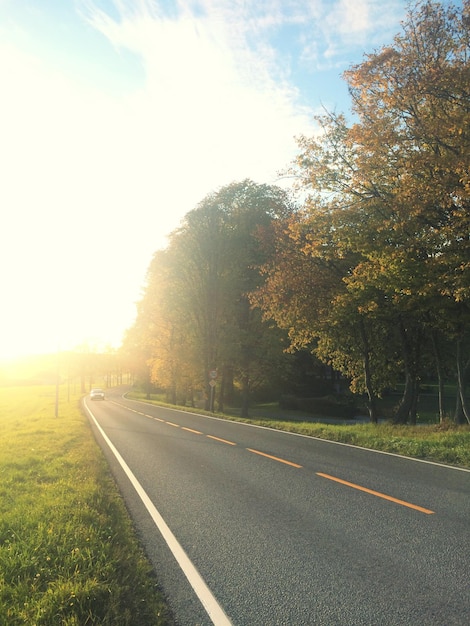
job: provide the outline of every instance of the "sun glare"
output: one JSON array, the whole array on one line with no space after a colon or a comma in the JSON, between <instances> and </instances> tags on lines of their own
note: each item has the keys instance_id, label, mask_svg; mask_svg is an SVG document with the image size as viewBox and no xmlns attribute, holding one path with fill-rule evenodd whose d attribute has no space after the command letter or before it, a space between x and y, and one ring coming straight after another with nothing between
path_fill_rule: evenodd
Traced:
<instances>
[{"instance_id":1,"label":"sun glare","mask_svg":"<svg viewBox=\"0 0 470 626\"><path fill-rule=\"evenodd\" d=\"M146 272L155 251L165 246L167 237L207 194L235 181L247 178L272 185L297 152L296 136L314 133L313 114L315 105L308 102L314 82L311 73L303 73L295 58L303 59L308 47L291 49L286 57L283 44L278 50L281 33L304 35L314 31L315 16L305 1L305 19L299 22L288 5L275 16L256 3L215 3L217 10L197 11L190 2L179 4L170 12L165 2L113 3L114 11L97 8L107 3L79 3L81 10L57 3L0 3L0 57L0 82L2 86L1 145L0 151L2 226L0 261L2 304L0 311L0 357L48 353L81 345L119 345L125 330L132 325ZM330 24L339 37L325 36L323 19L318 24L318 54L331 40L348 43L340 26L354 18L354 37L369 28L366 14L348 0L338 24ZM323 51L325 66L334 67ZM328 102L330 87L320 101ZM314 80L326 80L318 72ZM309 86L303 97L300 89Z\"/></svg>"}]
</instances>

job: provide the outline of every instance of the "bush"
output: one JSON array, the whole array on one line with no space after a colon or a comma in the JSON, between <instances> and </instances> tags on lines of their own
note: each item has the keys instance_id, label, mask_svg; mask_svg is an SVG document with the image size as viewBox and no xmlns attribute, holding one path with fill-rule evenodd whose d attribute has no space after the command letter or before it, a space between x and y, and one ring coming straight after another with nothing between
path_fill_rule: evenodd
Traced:
<instances>
[{"instance_id":1,"label":"bush","mask_svg":"<svg viewBox=\"0 0 470 626\"><path fill-rule=\"evenodd\" d=\"M279 403L280 408L288 410L295 410L310 413L313 415L332 417L342 419L353 419L357 412L357 409L354 400L351 396L338 397L334 396L312 397L308 398L300 397L288 394L281 396Z\"/></svg>"}]
</instances>

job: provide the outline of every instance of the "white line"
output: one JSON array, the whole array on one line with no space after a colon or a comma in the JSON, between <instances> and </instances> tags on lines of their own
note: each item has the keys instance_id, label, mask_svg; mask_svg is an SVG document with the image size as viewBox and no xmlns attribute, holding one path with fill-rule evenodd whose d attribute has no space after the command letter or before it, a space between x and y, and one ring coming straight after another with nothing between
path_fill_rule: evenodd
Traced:
<instances>
[{"instance_id":1,"label":"white line","mask_svg":"<svg viewBox=\"0 0 470 626\"><path fill-rule=\"evenodd\" d=\"M201 576L196 568L187 555L143 488L118 451L107 436L99 424L91 411L85 401L85 406L100 433L126 474L163 537L194 591L204 607L209 617L215 626L231 626L231 622Z\"/></svg>"}]
</instances>

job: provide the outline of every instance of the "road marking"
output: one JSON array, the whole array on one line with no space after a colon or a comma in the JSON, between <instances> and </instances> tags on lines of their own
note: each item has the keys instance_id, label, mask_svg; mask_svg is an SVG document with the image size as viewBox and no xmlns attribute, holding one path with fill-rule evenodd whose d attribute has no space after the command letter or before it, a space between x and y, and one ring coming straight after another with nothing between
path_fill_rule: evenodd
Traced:
<instances>
[{"instance_id":1,"label":"road marking","mask_svg":"<svg viewBox=\"0 0 470 626\"><path fill-rule=\"evenodd\" d=\"M172 427L180 428L180 425L169 421L165 421L166 424L169 425L174 426Z\"/></svg>"},{"instance_id":2,"label":"road marking","mask_svg":"<svg viewBox=\"0 0 470 626\"><path fill-rule=\"evenodd\" d=\"M278 432L293 437L299 437L311 440L318 441L319 443L352 448L358 450L362 453L368 453L393 457L402 460L423 464L436 466L448 470L460 472L470 473L470 468L459 467L437 462L380 450L375 450L370 448L366 448L353 444L335 441L301 433L290 432L281 430L274 429ZM195 416L199 418L204 417L205 419L224 422L228 421L226 418L218 417L214 415L204 415L195 411L187 410L186 414ZM244 422L239 422L236 420L229 420L236 424L242 425L246 427L262 430L274 431L272 427ZM144 400L128 398L124 393L121 397L129 402L134 402L149 405L150 403ZM125 408L129 408L128 405L111 400L108 401ZM181 410L176 408L164 407L167 411L180 412Z\"/></svg>"},{"instance_id":3,"label":"road marking","mask_svg":"<svg viewBox=\"0 0 470 626\"><path fill-rule=\"evenodd\" d=\"M206 435L206 437L212 439L229 445L236 446L237 444L233 442L227 440L214 436L210 435Z\"/></svg>"},{"instance_id":4,"label":"road marking","mask_svg":"<svg viewBox=\"0 0 470 626\"><path fill-rule=\"evenodd\" d=\"M86 407L97 429L121 466L153 520L190 584L206 611L214 626L232 626L232 623L196 568L180 544L131 470L99 424L97 420L85 402Z\"/></svg>"},{"instance_id":5,"label":"road marking","mask_svg":"<svg viewBox=\"0 0 470 626\"><path fill-rule=\"evenodd\" d=\"M317 472L316 474L321 477L331 480L350 487L384 499L401 505L418 511L429 515L436 513L433 511L425 508L393 497L361 486L327 474Z\"/></svg>"},{"instance_id":6,"label":"road marking","mask_svg":"<svg viewBox=\"0 0 470 626\"><path fill-rule=\"evenodd\" d=\"M270 455L254 449L247 448L248 451L276 461L289 465L296 468L302 468L302 466L296 463L280 458Z\"/></svg>"},{"instance_id":7,"label":"road marking","mask_svg":"<svg viewBox=\"0 0 470 626\"><path fill-rule=\"evenodd\" d=\"M181 427L183 431L184 430L195 434L201 435L203 434L202 432L197 430L186 427Z\"/></svg>"}]
</instances>

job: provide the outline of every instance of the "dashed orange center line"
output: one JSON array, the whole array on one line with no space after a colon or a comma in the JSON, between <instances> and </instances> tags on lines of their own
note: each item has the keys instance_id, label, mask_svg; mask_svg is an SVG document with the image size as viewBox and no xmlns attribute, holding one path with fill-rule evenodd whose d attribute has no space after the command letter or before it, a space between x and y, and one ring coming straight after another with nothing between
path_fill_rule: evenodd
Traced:
<instances>
[{"instance_id":1,"label":"dashed orange center line","mask_svg":"<svg viewBox=\"0 0 470 626\"><path fill-rule=\"evenodd\" d=\"M432 516L435 512L425 508L370 489L321 472L316 472L316 475L372 495ZM125 407L134 412L150 418L156 421L199 435L204 435L203 432L187 427L156 417ZM246 450L253 453L279 462L297 468L302 468L303 466L299 464L265 453L255 449L246 448ZM237 446L237 443L230 441L211 435L205 434L207 438L232 446Z\"/></svg>"},{"instance_id":2,"label":"dashed orange center line","mask_svg":"<svg viewBox=\"0 0 470 626\"><path fill-rule=\"evenodd\" d=\"M184 430L195 434L201 435L204 434L200 431L196 430L186 427L181 427L183 431Z\"/></svg>"},{"instance_id":3,"label":"dashed orange center line","mask_svg":"<svg viewBox=\"0 0 470 626\"><path fill-rule=\"evenodd\" d=\"M247 448L247 450L251 452L259 455L291 466L297 468L302 468L302 466L296 463L280 458L270 455L254 449Z\"/></svg>"},{"instance_id":4,"label":"dashed orange center line","mask_svg":"<svg viewBox=\"0 0 470 626\"><path fill-rule=\"evenodd\" d=\"M401 505L418 511L429 515L434 513L434 511L416 505L393 497L361 486L327 474L316 472L317 475L350 487L384 499Z\"/></svg>"},{"instance_id":5,"label":"dashed orange center line","mask_svg":"<svg viewBox=\"0 0 470 626\"><path fill-rule=\"evenodd\" d=\"M237 444L233 442L227 440L214 436L210 435L206 435L206 437L212 439L229 445L236 446Z\"/></svg>"}]
</instances>

